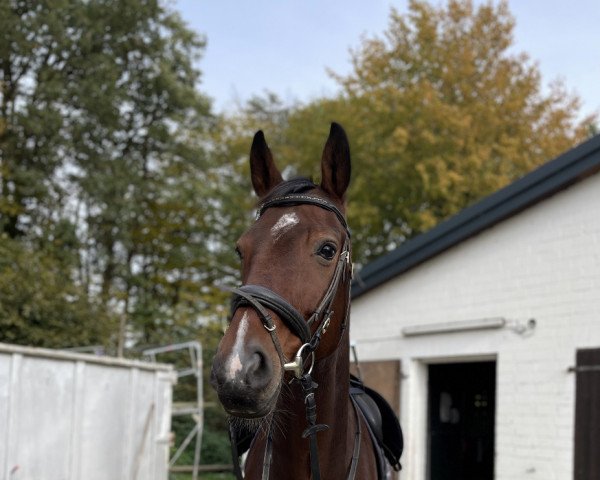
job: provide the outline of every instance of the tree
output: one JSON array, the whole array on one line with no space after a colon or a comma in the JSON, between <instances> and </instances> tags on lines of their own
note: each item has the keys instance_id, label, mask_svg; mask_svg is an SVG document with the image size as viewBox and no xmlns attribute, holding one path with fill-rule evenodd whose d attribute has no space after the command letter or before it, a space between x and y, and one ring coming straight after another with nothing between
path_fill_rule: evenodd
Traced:
<instances>
[{"instance_id":1,"label":"tree","mask_svg":"<svg viewBox=\"0 0 600 480\"><path fill-rule=\"evenodd\" d=\"M482 197L491 193L573 146L587 136L594 118L579 119L579 98L568 94L560 83L554 83L546 94L539 70L524 54L512 54L514 21L505 2L481 4L475 8L469 0L451 0L443 6L436 7L425 1L411 0L406 15L392 9L388 28L382 37L368 38L352 53L353 71L346 76L333 74L342 89L337 97L320 99L290 110L283 133L272 142L276 153L295 166L295 171L320 175L314 169L322 144L322 134L333 119L342 123L348 132L352 148L353 178L349 195L349 219L353 232L354 256L361 263L367 262L431 227ZM259 128L259 118L253 118L254 124Z\"/></svg>"},{"instance_id":2,"label":"tree","mask_svg":"<svg viewBox=\"0 0 600 480\"><path fill-rule=\"evenodd\" d=\"M215 123L208 100L197 89L200 73L194 66L205 44L160 0L131 0L47 1L13 0L0 3L0 231L16 253L17 246L34 257L45 254L50 260L35 264L41 278L52 279L57 284L35 283L42 299L65 291L84 300L75 311L82 326L99 311L103 320L110 319L109 336L102 337L122 353L126 344L164 343L192 335L203 317L214 318L217 301L224 297L211 284L222 275L216 252L220 250L217 216L223 176L208 153L209 132ZM5 289L0 304L15 303L12 311L28 322L17 302L26 302L25 297L10 297ZM44 337L12 336L11 341L44 345ZM39 318L40 326L53 327L51 305ZM25 276L25 269L9 264L3 271L6 280L14 273ZM65 329L62 343L71 344Z\"/></svg>"},{"instance_id":3,"label":"tree","mask_svg":"<svg viewBox=\"0 0 600 480\"><path fill-rule=\"evenodd\" d=\"M64 87L70 70L67 59L75 55L76 32L68 28L77 6L66 2L31 2L23 0L0 2L0 248L2 252L0 275L0 340L44 346L69 346L106 341L112 318L75 280L79 244L75 226L65 213L69 201L64 183L66 165L65 155L71 145L66 125L70 111L69 100Z\"/></svg>"},{"instance_id":4,"label":"tree","mask_svg":"<svg viewBox=\"0 0 600 480\"><path fill-rule=\"evenodd\" d=\"M191 66L190 52L202 46L181 24L175 16L163 12L155 2L144 3L118 12L119 20L108 44L104 40L105 25L111 23L116 11L110 4L99 4L81 28L89 33L90 39L85 52L86 64L82 73L91 68L96 71L95 76L83 75L77 79L76 88L85 92L110 92L106 97L79 96L79 106L87 113L77 118L74 128L78 149L74 156L78 171L74 179L82 197L82 215L89 246L96 255L84 257L93 264L87 271L101 273L100 291L104 304L120 311L119 352L123 349L128 324L147 342L158 339L152 333L160 323L174 328L173 313L180 302L179 290L184 278L182 261L173 262L174 252L169 259L163 254L176 249L181 256L183 239L192 233L188 227L194 221L185 214L192 212L199 218L203 209L196 211L177 189L181 181L176 174L191 180L206 164L202 149L195 151L186 137L192 128L201 128L207 116L207 101L194 90L198 74Z\"/></svg>"}]
</instances>

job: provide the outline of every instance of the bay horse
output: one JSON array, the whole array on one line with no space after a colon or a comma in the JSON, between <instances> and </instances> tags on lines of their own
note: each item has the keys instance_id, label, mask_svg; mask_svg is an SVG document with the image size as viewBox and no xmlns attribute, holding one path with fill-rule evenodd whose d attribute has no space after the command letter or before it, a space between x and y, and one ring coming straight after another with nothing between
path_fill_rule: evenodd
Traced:
<instances>
[{"instance_id":1,"label":"bay horse","mask_svg":"<svg viewBox=\"0 0 600 480\"><path fill-rule=\"evenodd\" d=\"M245 479L359 479L364 480L381 478L367 424L349 395L350 361L349 327L350 289L352 271L350 235L345 218L345 198L351 172L349 143L342 127L334 122L322 153L320 186L307 179L283 180L261 130L255 134L250 151L251 183L259 199L257 220L238 240L236 250L241 260L242 286L233 290L231 322L220 343L213 361L211 381L225 410L231 415L233 431L255 430L245 463ZM236 441L234 437L234 468L239 479L244 477L237 461Z\"/></svg>"}]
</instances>

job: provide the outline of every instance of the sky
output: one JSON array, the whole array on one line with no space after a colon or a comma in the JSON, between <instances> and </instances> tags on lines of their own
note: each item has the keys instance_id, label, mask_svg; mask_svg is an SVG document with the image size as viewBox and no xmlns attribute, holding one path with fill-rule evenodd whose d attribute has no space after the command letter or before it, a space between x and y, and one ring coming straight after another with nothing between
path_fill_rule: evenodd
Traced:
<instances>
[{"instance_id":1,"label":"sky","mask_svg":"<svg viewBox=\"0 0 600 480\"><path fill-rule=\"evenodd\" d=\"M391 6L402 12L407 12L407 0L171 0L189 27L206 37L207 47L198 65L202 72L201 91L212 98L217 112L234 110L248 98L271 91L287 102L306 102L318 97L335 94L338 85L327 73L328 69L342 75L351 72L350 50L358 48L363 37L381 36L387 27ZM516 21L514 52L526 52L539 67L544 87L558 79L562 80L569 91L578 94L582 100L582 116L600 111L600 0L509 0L509 8Z\"/></svg>"}]
</instances>

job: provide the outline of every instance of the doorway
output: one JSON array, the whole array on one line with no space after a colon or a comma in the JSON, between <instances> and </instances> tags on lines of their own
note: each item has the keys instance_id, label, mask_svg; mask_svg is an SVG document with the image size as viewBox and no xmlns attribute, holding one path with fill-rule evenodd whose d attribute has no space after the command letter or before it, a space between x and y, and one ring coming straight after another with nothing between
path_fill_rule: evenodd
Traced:
<instances>
[{"instance_id":1,"label":"doorway","mask_svg":"<svg viewBox=\"0 0 600 480\"><path fill-rule=\"evenodd\" d=\"M428 398L428 480L493 480L494 472L494 448L496 361L467 363L437 364L429 365Z\"/></svg>"}]
</instances>

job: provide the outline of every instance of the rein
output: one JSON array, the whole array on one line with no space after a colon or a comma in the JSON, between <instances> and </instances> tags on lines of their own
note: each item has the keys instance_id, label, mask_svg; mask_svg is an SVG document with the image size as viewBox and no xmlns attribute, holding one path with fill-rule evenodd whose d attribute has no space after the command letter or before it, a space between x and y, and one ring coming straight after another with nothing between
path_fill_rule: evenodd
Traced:
<instances>
[{"instance_id":1,"label":"rein","mask_svg":"<svg viewBox=\"0 0 600 480\"><path fill-rule=\"evenodd\" d=\"M315 353L322 337L328 329L333 313L332 306L335 295L342 281L352 274L350 243L350 232L344 216L338 208L326 199L306 194L288 194L269 199L258 208L257 220L268 208L306 204L312 205L325 209L334 213L346 231L346 237L331 281L318 306L306 321L302 314L285 299L268 288L258 285L246 285L233 289L232 308L232 315L238 308L248 306L256 311L264 327L270 334L284 370L292 372L294 376L293 381L298 381L302 389L308 426L301 436L309 439L312 480L321 480L318 456L317 433L329 428L328 424L316 424L316 411L315 390L318 386L312 379L311 374L315 361ZM267 310L275 312L292 332L301 340L302 344L292 361L286 363L273 319ZM356 417L357 429L352 460L350 465L348 479L353 479L355 475L359 456L361 430L359 416L356 405L352 402ZM272 423L267 436L263 465L262 480L268 480L272 456ZM243 480L243 475L239 463L235 432L230 430L234 471L238 480ZM346 328L349 313L350 295L349 289L342 329ZM309 368L305 371L305 363L310 355L311 361ZM312 325L316 325L315 332L311 335Z\"/></svg>"}]
</instances>

